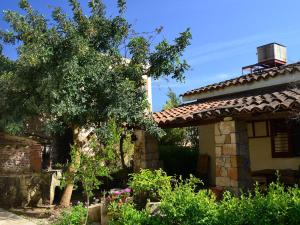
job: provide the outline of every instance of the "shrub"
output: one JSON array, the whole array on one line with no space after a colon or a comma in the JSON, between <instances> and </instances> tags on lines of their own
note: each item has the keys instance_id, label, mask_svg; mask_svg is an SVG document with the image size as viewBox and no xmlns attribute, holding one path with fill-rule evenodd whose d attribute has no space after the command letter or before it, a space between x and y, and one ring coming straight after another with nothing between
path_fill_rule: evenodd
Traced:
<instances>
[{"instance_id":1,"label":"shrub","mask_svg":"<svg viewBox=\"0 0 300 225\"><path fill-rule=\"evenodd\" d=\"M175 182L172 187L169 185L157 185L151 184L153 181L146 179L151 177L156 173L161 174L154 179L158 184L165 183L166 176L162 171L156 172L152 172L146 171L147 175L145 177L145 171L141 171L144 175L133 175L135 179L142 178L141 183L136 180L134 182L141 190L154 191L159 194L161 201L158 214L152 215L147 209L137 210L133 204L126 204L121 207L118 216L120 218L115 219L113 224L139 224L152 225L156 224L167 225L195 225L218 225L222 224L227 225L269 225L273 224L284 225L289 225L300 224L300 189L297 187L291 187L287 189L278 181L269 185L267 192L261 192L257 186L253 192L245 193L238 198L229 192L224 193L222 201L218 202L210 191L204 190L197 190L197 184L199 180L193 177L185 180L180 179ZM162 178L161 182L157 181ZM149 181L144 184L145 180Z\"/></svg>"},{"instance_id":2,"label":"shrub","mask_svg":"<svg viewBox=\"0 0 300 225\"><path fill-rule=\"evenodd\" d=\"M132 198L130 197L131 189L127 188L126 189L114 191L110 192L110 193L105 199L105 203L108 207L108 216L112 219L119 218L121 213L121 208L122 210L123 205L128 204L132 202Z\"/></svg>"},{"instance_id":3,"label":"shrub","mask_svg":"<svg viewBox=\"0 0 300 225\"><path fill-rule=\"evenodd\" d=\"M151 225L160 224L155 222L155 219L150 217L150 212L145 209L141 210L137 210L134 206L133 204L130 203L124 204L119 207L118 207L114 204L112 204L109 208L110 214L111 216L109 225ZM118 209L118 211L115 210Z\"/></svg>"},{"instance_id":4,"label":"shrub","mask_svg":"<svg viewBox=\"0 0 300 225\"><path fill-rule=\"evenodd\" d=\"M130 177L129 182L129 186L133 191L133 195L136 196L143 195L147 195L148 198L153 199L159 199L160 197L160 191L166 191L171 189L171 181L172 177L167 175L163 170L154 170L154 171L147 169L143 169L139 173L131 174Z\"/></svg>"},{"instance_id":5,"label":"shrub","mask_svg":"<svg viewBox=\"0 0 300 225\"><path fill-rule=\"evenodd\" d=\"M215 217L216 209L215 199L211 192L204 190L196 191L197 184L201 183L200 180L191 176L189 179L185 180L179 179L175 184L173 190L168 190L162 193L162 198L160 207L161 215L165 215L161 219L161 224L179 224L183 225L196 224L209 224L210 220Z\"/></svg>"},{"instance_id":6,"label":"shrub","mask_svg":"<svg viewBox=\"0 0 300 225\"><path fill-rule=\"evenodd\" d=\"M181 175L188 178L191 173L195 175L199 150L188 147L173 145L158 145L160 161L161 160L162 160L164 164L164 168L168 175Z\"/></svg>"},{"instance_id":7,"label":"shrub","mask_svg":"<svg viewBox=\"0 0 300 225\"><path fill-rule=\"evenodd\" d=\"M287 190L277 180L277 183L271 183L266 194L262 194L257 186L253 194L242 195L240 198L235 197L228 192L224 193L224 198L218 206L218 221L223 221L223 224L228 224L237 225L244 224L263 225L280 224L284 225L289 224L300 224L300 217L299 202L300 200L299 189L295 187Z\"/></svg>"},{"instance_id":8,"label":"shrub","mask_svg":"<svg viewBox=\"0 0 300 225\"><path fill-rule=\"evenodd\" d=\"M85 221L87 212L87 208L86 208L81 204L80 204L73 207L69 210L65 210L59 218L54 224L55 225L80 225L85 224Z\"/></svg>"}]
</instances>

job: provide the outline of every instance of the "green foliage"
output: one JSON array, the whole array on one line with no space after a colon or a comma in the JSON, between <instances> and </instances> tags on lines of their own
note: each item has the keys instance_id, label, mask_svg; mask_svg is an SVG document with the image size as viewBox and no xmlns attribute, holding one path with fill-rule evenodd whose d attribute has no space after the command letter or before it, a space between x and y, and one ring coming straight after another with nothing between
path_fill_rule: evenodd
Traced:
<instances>
[{"instance_id":1,"label":"green foliage","mask_svg":"<svg viewBox=\"0 0 300 225\"><path fill-rule=\"evenodd\" d=\"M176 144L177 145L181 145L184 143L185 135L185 129L183 128L172 128L170 129L164 129L164 130L166 134L160 139L160 143L166 145L172 145ZM169 88L167 95L169 99L167 101L163 107L163 110L172 109L170 108L178 107L181 103L182 105L181 99L178 97L177 96L175 92L174 92Z\"/></svg>"},{"instance_id":2,"label":"green foliage","mask_svg":"<svg viewBox=\"0 0 300 225\"><path fill-rule=\"evenodd\" d=\"M154 135L161 135L161 131L150 115L145 115L149 108L145 87L145 76L157 79L163 76L170 76L177 80L183 80L185 71L190 67L182 57L183 51L190 44L191 34L188 29L180 34L171 45L165 39L155 46L151 40L154 36L145 33L137 34L125 18L126 1L122 0L116 1L120 12L115 16L106 16L105 7L101 0L91 0L87 2L91 12L85 13L78 0L68 0L72 14L67 16L60 8L53 8L51 23L39 12L32 7L27 0L19 0L19 6L22 10L15 11L9 10L4 12L4 20L11 26L8 31L0 31L0 39L2 43L14 45L17 49L18 57L16 61L11 62L1 55L0 63L7 65L0 70L0 125L1 129L15 133L25 131L26 125L32 119L39 118L44 131L52 135L67 129L72 129L74 136L74 149L78 150L73 152L74 168L69 173L75 173L73 179L78 179L87 184L86 194L90 194L89 186L93 187L100 185L96 181L95 176L103 173L108 175L105 169L93 175L88 162L95 166L94 159L82 153L83 147L77 139L74 131L92 127L99 130L104 126L109 126L110 119L114 118L117 128L128 128L138 127ZM112 129L106 129L107 134L101 136L101 142L110 159L114 159L112 149L107 148L115 148L116 133L109 133ZM102 165L103 159L97 157L99 161L98 165ZM67 179L67 184L72 185L72 180ZM66 201L70 198L64 196Z\"/></svg>"},{"instance_id":3,"label":"green foliage","mask_svg":"<svg viewBox=\"0 0 300 225\"><path fill-rule=\"evenodd\" d=\"M119 219L121 215L122 217L122 209L124 204L130 204L132 203L132 199L130 196L131 189L127 188L122 190L113 192L108 195L105 199L105 204L107 205L108 209L108 215L110 218L110 220L114 220L118 221L118 217Z\"/></svg>"},{"instance_id":4,"label":"green foliage","mask_svg":"<svg viewBox=\"0 0 300 225\"><path fill-rule=\"evenodd\" d=\"M105 166L106 161L109 161L113 155L110 151L110 149L102 148L101 149L95 138L94 136L90 142L88 148L85 152L79 152L75 145L71 147L71 153L72 170L71 172L68 170L63 174L62 185L63 186L67 185L69 180L73 180L74 184L82 184L83 189L88 199L93 196L93 190L97 189L102 183L99 179L101 177L110 177L110 171L109 167ZM69 167L68 165L65 166Z\"/></svg>"},{"instance_id":5,"label":"green foliage","mask_svg":"<svg viewBox=\"0 0 300 225\"><path fill-rule=\"evenodd\" d=\"M206 190L196 191L197 184L202 183L194 177L190 177L190 178L184 181L180 179L176 182L175 187L171 190L164 191L162 195L162 199L160 207L161 213L164 217L162 220L162 224L180 224L184 225L195 224L208 224L211 220L214 215L215 207L214 197L208 192Z\"/></svg>"},{"instance_id":6,"label":"green foliage","mask_svg":"<svg viewBox=\"0 0 300 225\"><path fill-rule=\"evenodd\" d=\"M102 183L99 178L110 177L110 174L117 171L121 168L120 161L117 150L119 139L120 133L122 132L122 128L119 128L114 120L111 119L100 128L102 129L97 129L94 135L89 138L84 145L80 152L76 145L71 146L71 150L70 154L71 158L70 163L64 166L68 168L63 175L62 186L66 186L71 179L75 184L81 184L86 195L88 199L93 196L93 190L97 189Z\"/></svg>"},{"instance_id":7,"label":"green foliage","mask_svg":"<svg viewBox=\"0 0 300 225\"><path fill-rule=\"evenodd\" d=\"M87 213L87 208L86 208L81 204L78 205L73 207L69 210L65 210L59 218L54 224L55 225L81 225L85 223L85 217ZM87 223L90 224L92 223Z\"/></svg>"},{"instance_id":8,"label":"green foliage","mask_svg":"<svg viewBox=\"0 0 300 225\"><path fill-rule=\"evenodd\" d=\"M163 105L163 110L167 110L172 108L177 107L182 104L182 102L180 98L178 97L177 96L175 92L174 93L170 87L167 94L168 98L168 99L164 106Z\"/></svg>"},{"instance_id":9,"label":"green foliage","mask_svg":"<svg viewBox=\"0 0 300 225\"><path fill-rule=\"evenodd\" d=\"M81 152L76 145L71 146L71 153L70 151L71 160L69 164L65 165L67 169L65 171L61 180L61 186L63 187L69 185L71 181L76 188L78 184L81 184L85 195L86 195L87 205L90 206L90 199L93 195L93 191L99 188L102 183L100 178L106 177L110 178L110 175L112 171L112 167L106 166L107 162L111 162L114 158L113 148L110 146L115 143L109 143L106 147L102 147L96 138L96 135L93 135L85 145ZM85 223L81 223L85 225L88 218L87 212L85 216Z\"/></svg>"},{"instance_id":10,"label":"green foliage","mask_svg":"<svg viewBox=\"0 0 300 225\"><path fill-rule=\"evenodd\" d=\"M131 189L133 190L133 194L136 195L145 194L145 193L149 194L149 197L152 198L156 199L160 197L160 191L166 191L170 189L171 187L171 181L172 177L167 175L163 170L154 170L154 171L147 169L142 169L139 173L131 174L131 176L128 184Z\"/></svg>"},{"instance_id":11,"label":"green foliage","mask_svg":"<svg viewBox=\"0 0 300 225\"><path fill-rule=\"evenodd\" d=\"M61 8L55 8L52 13L52 24L39 12L33 9L27 0L20 0L19 5L23 13L9 10L4 12L4 19L11 26L9 31L0 31L0 39L7 44L17 44L18 58L7 71L11 74L0 80L1 89L9 83L9 90L1 91L0 102L6 102L0 112L0 125L4 130L12 124L25 124L31 117L38 117L43 118L43 124L45 129L50 132L57 132L65 128L80 127L99 127L111 118L115 118L119 128L125 124L129 127L140 127L153 134L159 134L159 129L150 117L144 116L149 106L146 97L143 74L157 79L163 76L171 76L175 79L182 80L185 72L189 67L185 60L181 60L184 49L190 44L191 34L188 29L180 34L171 45L165 39L156 46L152 44L153 34L146 33L138 34L125 19L126 1L118 0L119 14L113 17L106 15L104 5L101 0L89 0L90 13L84 12L77 0L69 0L72 15L66 15ZM20 126L20 131L26 127ZM9 101L5 100L9 97Z\"/></svg>"},{"instance_id":12,"label":"green foliage","mask_svg":"<svg viewBox=\"0 0 300 225\"><path fill-rule=\"evenodd\" d=\"M165 134L159 141L160 144L163 145L183 145L185 142L185 136L186 132L185 128L166 128L165 130L164 128Z\"/></svg>"},{"instance_id":13,"label":"green foliage","mask_svg":"<svg viewBox=\"0 0 300 225\"><path fill-rule=\"evenodd\" d=\"M112 224L153 224L170 225L174 224L192 225L196 224L211 225L218 225L222 224L227 225L269 225L273 224L288 225L300 224L300 189L297 187L291 187L287 189L278 181L269 185L267 192L262 192L257 186L254 192L250 192L238 197L234 196L229 192L225 192L222 200L218 203L214 196L210 191L204 190L198 190L196 187L199 180L192 177L186 180L179 179L173 184L172 188L161 189L159 192L161 197L161 204L159 208L160 213L152 215L148 209L138 210L131 204L124 204L120 210L119 219L112 221Z\"/></svg>"},{"instance_id":14,"label":"green foliage","mask_svg":"<svg viewBox=\"0 0 300 225\"><path fill-rule=\"evenodd\" d=\"M166 133L160 140L160 144L163 145L179 145L184 146L188 145L193 147L191 148L197 148L198 146L198 128L196 127L187 127L185 128L172 128L164 129L165 133ZM169 99L167 101L163 107L163 110L167 110L176 107L180 106L182 103L181 99L177 96L175 92L174 92L169 88L168 94L167 95Z\"/></svg>"},{"instance_id":15,"label":"green foliage","mask_svg":"<svg viewBox=\"0 0 300 225\"><path fill-rule=\"evenodd\" d=\"M240 200L228 193L225 194L224 199L220 205L218 212L219 213L218 217L219 221L223 220L225 224L256 224L260 225L283 224L299 224L300 220L299 207L300 193L298 187L290 188L287 191L279 182L270 184L267 194L262 194L257 187L254 194L243 195Z\"/></svg>"},{"instance_id":16,"label":"green foliage","mask_svg":"<svg viewBox=\"0 0 300 225\"><path fill-rule=\"evenodd\" d=\"M190 174L195 174L199 150L194 148L175 145L159 145L158 147L160 160L162 160L164 164L164 170L170 175L181 175L184 177L189 177Z\"/></svg>"},{"instance_id":17,"label":"green foliage","mask_svg":"<svg viewBox=\"0 0 300 225\"><path fill-rule=\"evenodd\" d=\"M137 210L134 206L134 205L129 203L121 206L118 210L117 216L113 216L108 224L113 225L160 225L159 221L155 221L155 218L150 218L150 214L148 210L142 209L144 210Z\"/></svg>"}]
</instances>

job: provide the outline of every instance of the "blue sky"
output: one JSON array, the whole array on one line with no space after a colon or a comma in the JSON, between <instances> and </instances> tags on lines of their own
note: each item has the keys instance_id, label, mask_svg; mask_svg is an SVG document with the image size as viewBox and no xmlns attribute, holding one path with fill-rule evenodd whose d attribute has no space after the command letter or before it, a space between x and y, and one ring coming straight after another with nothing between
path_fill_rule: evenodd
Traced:
<instances>
[{"instance_id":1,"label":"blue sky","mask_svg":"<svg viewBox=\"0 0 300 225\"><path fill-rule=\"evenodd\" d=\"M192 67L186 74L186 81L182 83L177 83L171 80L164 79L153 81L153 111L159 111L167 99L166 94L169 87L178 94L183 93L188 90L241 75L242 66L256 63L256 47L270 42L278 42L287 46L288 50L288 63L300 61L300 0L294 0L285 1L273 0L184 0L127 0L127 8L126 17L134 26L137 31L151 31L160 26L164 27L161 38L166 38L171 41L182 31L190 26L193 36L192 45L186 50L184 57ZM31 4L49 17L50 13L49 5L61 6L69 13L69 8L66 0L30 0ZM0 11L12 9L16 11L18 0L1 0ZM105 0L108 15L113 15L115 11L115 0ZM5 53L14 59L17 54L9 47L5 47ZM7 29L7 25L0 19L0 29ZM85 9L87 0L80 0Z\"/></svg>"}]
</instances>

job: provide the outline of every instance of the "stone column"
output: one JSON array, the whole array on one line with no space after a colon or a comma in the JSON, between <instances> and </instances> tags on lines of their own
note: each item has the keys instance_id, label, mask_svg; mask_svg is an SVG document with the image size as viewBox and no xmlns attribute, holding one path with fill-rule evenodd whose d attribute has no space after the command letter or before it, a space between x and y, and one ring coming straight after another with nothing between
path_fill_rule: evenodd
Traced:
<instances>
[{"instance_id":1,"label":"stone column","mask_svg":"<svg viewBox=\"0 0 300 225\"><path fill-rule=\"evenodd\" d=\"M135 133L136 141L135 139L134 156L134 171L137 172L141 169L147 169L145 168L151 169L155 169L159 168L159 160L158 147L157 140L153 137L142 130L136 130Z\"/></svg>"},{"instance_id":2,"label":"stone column","mask_svg":"<svg viewBox=\"0 0 300 225\"><path fill-rule=\"evenodd\" d=\"M235 121L228 117L224 119L224 121L215 124L215 141L216 163L216 186L224 188L232 191L239 194L239 190L244 189L250 188L251 186L250 160L249 153L248 139L246 122L240 121Z\"/></svg>"}]
</instances>

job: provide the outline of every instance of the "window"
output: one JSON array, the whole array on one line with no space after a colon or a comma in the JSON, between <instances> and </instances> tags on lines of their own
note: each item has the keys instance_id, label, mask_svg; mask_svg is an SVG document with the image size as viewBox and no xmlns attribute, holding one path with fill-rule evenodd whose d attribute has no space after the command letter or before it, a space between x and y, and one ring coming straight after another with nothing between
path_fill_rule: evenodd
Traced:
<instances>
[{"instance_id":1,"label":"window","mask_svg":"<svg viewBox=\"0 0 300 225\"><path fill-rule=\"evenodd\" d=\"M272 152L272 157L276 158L277 157L289 157L300 156L300 124L298 121L292 120L272 120L271 123L271 130Z\"/></svg>"},{"instance_id":2,"label":"window","mask_svg":"<svg viewBox=\"0 0 300 225\"><path fill-rule=\"evenodd\" d=\"M269 137L269 125L268 121L253 121L248 123L248 137L251 138L256 138Z\"/></svg>"}]
</instances>

